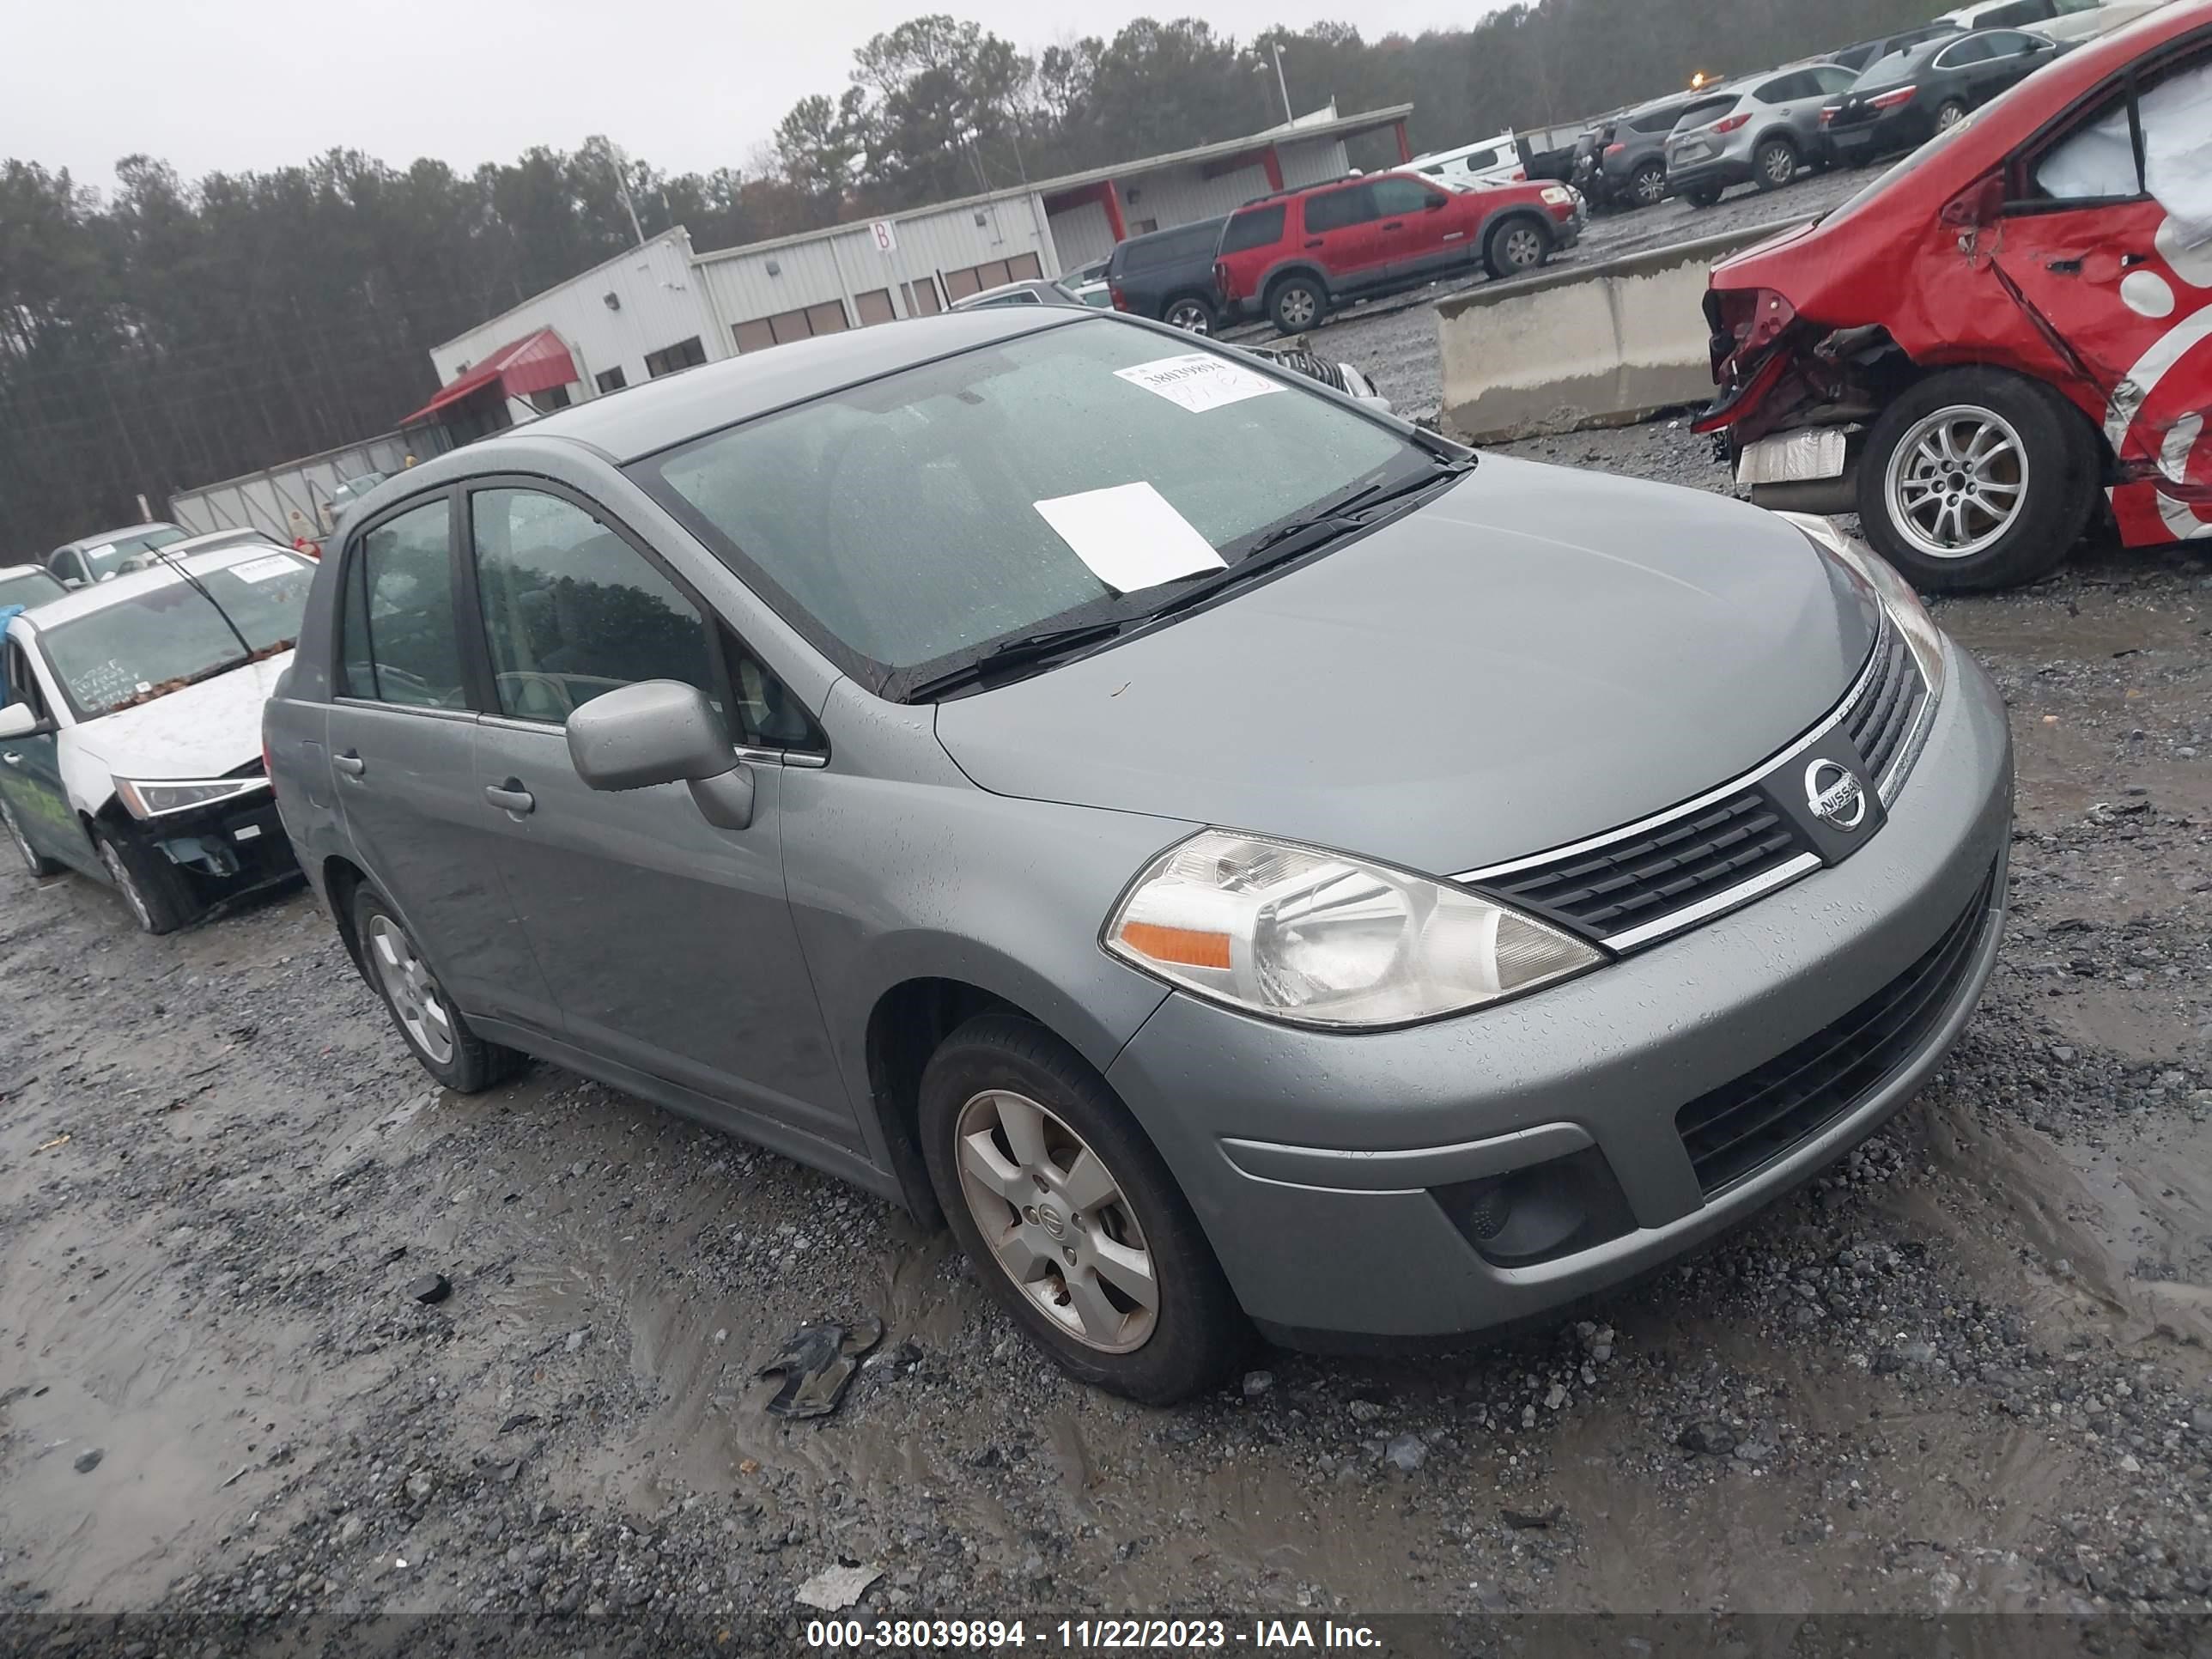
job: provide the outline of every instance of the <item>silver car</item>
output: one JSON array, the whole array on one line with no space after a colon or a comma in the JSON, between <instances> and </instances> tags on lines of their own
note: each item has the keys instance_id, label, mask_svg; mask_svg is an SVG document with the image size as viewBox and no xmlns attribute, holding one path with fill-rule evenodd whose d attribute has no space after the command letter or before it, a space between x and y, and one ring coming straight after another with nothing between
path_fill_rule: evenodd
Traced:
<instances>
[{"instance_id":1,"label":"silver car","mask_svg":"<svg viewBox=\"0 0 2212 1659\"><path fill-rule=\"evenodd\" d=\"M1665 143L1668 188L1698 206L1712 206L1731 185L1750 182L1764 191L1788 185L1804 166L1826 164L1827 157L1821 130L1820 109L1854 82L1855 73L1840 64L1820 62L1745 78L1700 98L1682 112Z\"/></svg>"},{"instance_id":2,"label":"silver car","mask_svg":"<svg viewBox=\"0 0 2212 1659\"><path fill-rule=\"evenodd\" d=\"M750 1138L951 1225L990 1294L1075 1376L1156 1402L1217 1383L1259 1332L1311 1347L1465 1335L1549 1309L1664 1262L1785 1192L1876 1128L1926 1079L1973 1010L1999 943L2011 806L2010 742L1997 693L1883 563L1820 520L1792 521L1708 495L1474 454L1301 377L1145 320L1042 306L829 337L724 362L490 436L397 477L320 566L293 669L264 714L277 802L301 863L412 1052L447 1087L481 1090L535 1054Z\"/></svg>"}]
</instances>

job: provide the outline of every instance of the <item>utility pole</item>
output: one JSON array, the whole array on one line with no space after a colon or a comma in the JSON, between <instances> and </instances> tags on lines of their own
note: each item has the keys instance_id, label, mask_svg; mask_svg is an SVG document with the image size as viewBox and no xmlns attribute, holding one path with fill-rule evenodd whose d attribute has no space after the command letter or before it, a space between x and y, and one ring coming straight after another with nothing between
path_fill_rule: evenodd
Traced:
<instances>
[{"instance_id":1,"label":"utility pole","mask_svg":"<svg viewBox=\"0 0 2212 1659\"><path fill-rule=\"evenodd\" d=\"M1285 113L1286 125L1294 125L1295 120L1284 70L1282 46L1278 40L1270 44Z\"/></svg>"},{"instance_id":2,"label":"utility pole","mask_svg":"<svg viewBox=\"0 0 2212 1659\"><path fill-rule=\"evenodd\" d=\"M647 241L626 178L623 158L620 150L610 142L608 150L619 198L627 212L639 246L643 247Z\"/></svg>"}]
</instances>

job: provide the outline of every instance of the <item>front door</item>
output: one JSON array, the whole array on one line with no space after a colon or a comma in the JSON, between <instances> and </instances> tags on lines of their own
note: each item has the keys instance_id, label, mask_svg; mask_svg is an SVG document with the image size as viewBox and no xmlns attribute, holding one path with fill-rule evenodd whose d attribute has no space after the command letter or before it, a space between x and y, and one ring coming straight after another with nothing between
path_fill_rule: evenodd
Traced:
<instances>
[{"instance_id":1,"label":"front door","mask_svg":"<svg viewBox=\"0 0 2212 1659\"><path fill-rule=\"evenodd\" d=\"M26 704L44 729L38 734L0 740L0 799L4 799L14 823L37 853L106 879L80 817L70 805L61 772L55 716L56 690L33 665L31 653L18 641L9 639L0 657L5 672L9 702Z\"/></svg>"},{"instance_id":2,"label":"front door","mask_svg":"<svg viewBox=\"0 0 2212 1659\"><path fill-rule=\"evenodd\" d=\"M563 729L569 711L613 688L646 679L677 679L701 688L741 739L749 722L729 687L742 680L744 708L771 705L754 664L733 672L732 650L702 604L623 533L577 501L530 487L477 487L470 497L476 590L496 708L478 727L476 814L501 841L500 866L512 905L559 1002L569 1041L597 1054L844 1145L858 1144L858 1131L831 1049L784 889L779 763L755 763L754 819L742 832L709 825L681 784L617 793L592 791L574 773Z\"/></svg>"},{"instance_id":3,"label":"front door","mask_svg":"<svg viewBox=\"0 0 2212 1659\"><path fill-rule=\"evenodd\" d=\"M1323 266L1334 289L1353 289L1372 283L1381 256L1376 229L1376 213L1370 185L1362 183L1313 193L1304 198L1301 251Z\"/></svg>"},{"instance_id":4,"label":"front door","mask_svg":"<svg viewBox=\"0 0 2212 1659\"><path fill-rule=\"evenodd\" d=\"M1370 188L1378 216L1376 229L1378 264L1389 281L1409 281L1465 263L1478 252L1470 246L1469 216L1450 212L1452 198L1445 191L1408 178L1393 175L1373 179Z\"/></svg>"},{"instance_id":5,"label":"front door","mask_svg":"<svg viewBox=\"0 0 2212 1659\"><path fill-rule=\"evenodd\" d=\"M2206 412L2212 410L2212 243L2184 246L2183 211L2200 204L2212 218L2212 190L2204 184L2212 144L2200 113L2212 100L2212 52L2202 44L2137 73L2135 90L2118 86L2072 125L2016 161L1992 264L2023 324L2064 355L2061 385L2104 428L2124 469L2141 482L2115 492L2114 506L2131 544L2212 534L2212 441L2206 441Z\"/></svg>"},{"instance_id":6,"label":"front door","mask_svg":"<svg viewBox=\"0 0 2212 1659\"><path fill-rule=\"evenodd\" d=\"M475 710L471 705L459 640L451 495L442 495L380 519L349 538L340 594L342 661L327 725L332 792L353 847L374 883L392 902L446 992L465 1012L496 1016L557 1031L558 1012L508 907L482 825L474 769Z\"/></svg>"}]
</instances>

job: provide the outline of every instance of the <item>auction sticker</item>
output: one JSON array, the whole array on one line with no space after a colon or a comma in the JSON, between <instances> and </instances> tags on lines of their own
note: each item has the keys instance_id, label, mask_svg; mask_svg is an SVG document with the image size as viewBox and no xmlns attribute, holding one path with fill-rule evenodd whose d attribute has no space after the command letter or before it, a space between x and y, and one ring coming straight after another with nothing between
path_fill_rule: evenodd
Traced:
<instances>
[{"instance_id":1,"label":"auction sticker","mask_svg":"<svg viewBox=\"0 0 2212 1659\"><path fill-rule=\"evenodd\" d=\"M298 562L288 556L276 555L229 567L230 574L248 583L258 583L295 574L303 574Z\"/></svg>"},{"instance_id":2,"label":"auction sticker","mask_svg":"<svg viewBox=\"0 0 2212 1659\"><path fill-rule=\"evenodd\" d=\"M1285 390L1283 383L1218 356L1202 352L1166 358L1114 371L1117 377L1152 392L1192 411L1200 412Z\"/></svg>"}]
</instances>

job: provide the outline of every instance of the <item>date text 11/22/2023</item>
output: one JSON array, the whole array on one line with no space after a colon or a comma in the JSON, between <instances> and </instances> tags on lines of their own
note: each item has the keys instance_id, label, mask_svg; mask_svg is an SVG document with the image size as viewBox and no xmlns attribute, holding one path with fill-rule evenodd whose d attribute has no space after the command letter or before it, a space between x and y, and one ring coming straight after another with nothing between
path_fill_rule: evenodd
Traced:
<instances>
[{"instance_id":1,"label":"date text 11/22/2023","mask_svg":"<svg viewBox=\"0 0 2212 1659\"><path fill-rule=\"evenodd\" d=\"M1018 1650L1033 1647L1047 1651L1091 1652L1138 1650L1167 1651L1237 1649L1259 1653L1330 1650L1376 1651L1384 1644L1370 1626L1328 1620L1264 1619L1241 1624L1218 1619L1103 1618L1042 1621L968 1619L820 1620L808 1621L805 1634L808 1647L827 1650L967 1650L972 1651Z\"/></svg>"}]
</instances>

